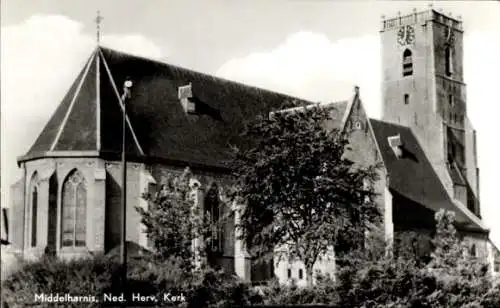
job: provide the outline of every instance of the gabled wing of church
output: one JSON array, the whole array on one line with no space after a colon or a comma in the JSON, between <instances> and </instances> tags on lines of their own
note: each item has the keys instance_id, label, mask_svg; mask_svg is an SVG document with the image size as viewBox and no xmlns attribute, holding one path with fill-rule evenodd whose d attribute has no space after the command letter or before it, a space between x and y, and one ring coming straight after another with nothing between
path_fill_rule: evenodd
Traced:
<instances>
[{"instance_id":1,"label":"gabled wing of church","mask_svg":"<svg viewBox=\"0 0 500 308\"><path fill-rule=\"evenodd\" d=\"M167 64L126 54L98 46L91 56L57 109L33 145L25 156L19 158L19 162L45 157L82 156L116 157L121 151L122 121L122 106L119 98L123 92L123 83L128 77L133 83L130 99L126 100L127 116L127 151L130 158L135 160L152 159L168 160L173 162L224 168L229 157L229 145L245 122L260 114L266 114L270 111L308 102L280 94L248 86ZM190 101L196 108L195 112L186 112L182 105L179 89L190 84L191 96Z\"/></svg>"}]
</instances>

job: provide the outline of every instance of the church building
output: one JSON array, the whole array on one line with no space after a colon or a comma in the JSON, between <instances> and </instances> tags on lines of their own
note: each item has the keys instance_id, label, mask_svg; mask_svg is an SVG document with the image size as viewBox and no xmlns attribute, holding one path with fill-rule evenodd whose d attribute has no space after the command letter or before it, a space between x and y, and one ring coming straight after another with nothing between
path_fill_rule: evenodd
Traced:
<instances>
[{"instance_id":1,"label":"church building","mask_svg":"<svg viewBox=\"0 0 500 308\"><path fill-rule=\"evenodd\" d=\"M305 282L305 268L301 262L276 262L269 266L255 266L241 241L235 235L234 226L239 220L239 207L228 208L219 201L219 190L230 183L231 144L236 141L245 121L277 111L292 112L293 103L309 103L293 97L233 82L205 74L98 46L93 52L56 110L28 152L17 159L24 176L12 188L9 242L28 259L50 253L62 257L84 256L109 252L120 245L122 188L120 155L122 150L122 110L126 104L127 206L126 238L128 243L147 248L148 241L135 206L147 208L147 204L141 197L143 193L157 191L171 175L180 174L186 167L190 168L199 185L194 185L198 204L215 217L227 217L212 248L214 255L213 262L247 280L259 281L273 273L282 281L293 279ZM376 184L377 200L384 216L386 239L403 241L407 232L433 233L435 212L443 208L455 212L458 230L470 244L471 253L492 263L492 247L489 241L489 231L482 222L479 195L479 172L476 149L476 133L467 115L466 87L463 77L463 30L461 21L431 9L407 15L383 19L380 31L382 51L382 120L367 117L361 98L361 90L356 87L350 100L320 105L329 110L332 118L327 127L341 129L348 134L351 146L346 155L362 167L381 162L380 179ZM333 273L335 261L327 258L318 262L316 269ZM129 95L123 95L123 85L126 80L132 81Z\"/></svg>"}]
</instances>

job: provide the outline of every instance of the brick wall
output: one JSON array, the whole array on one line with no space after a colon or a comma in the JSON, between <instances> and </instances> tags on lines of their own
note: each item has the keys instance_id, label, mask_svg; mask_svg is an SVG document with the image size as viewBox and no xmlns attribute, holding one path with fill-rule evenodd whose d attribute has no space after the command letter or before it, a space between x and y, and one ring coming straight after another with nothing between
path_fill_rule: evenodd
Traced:
<instances>
[{"instance_id":1,"label":"brick wall","mask_svg":"<svg viewBox=\"0 0 500 308\"><path fill-rule=\"evenodd\" d=\"M121 232L121 219L122 207L121 203L122 181L122 170L120 162L107 162L105 167L106 169L106 187L107 191L106 198L106 229L105 234L106 250L109 250L120 244ZM135 207L140 205L140 201L142 193L140 190L140 176L141 164L135 163L127 163L127 207L126 218L127 222L126 229L126 240L136 243L139 243L139 234L136 226L140 223L140 216Z\"/></svg>"}]
</instances>

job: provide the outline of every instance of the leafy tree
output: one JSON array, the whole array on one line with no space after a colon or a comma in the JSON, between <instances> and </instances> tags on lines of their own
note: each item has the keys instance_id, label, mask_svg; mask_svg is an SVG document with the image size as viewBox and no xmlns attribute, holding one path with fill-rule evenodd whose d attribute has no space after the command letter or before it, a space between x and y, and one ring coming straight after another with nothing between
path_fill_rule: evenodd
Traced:
<instances>
[{"instance_id":1,"label":"leafy tree","mask_svg":"<svg viewBox=\"0 0 500 308\"><path fill-rule=\"evenodd\" d=\"M155 257L159 260L176 260L183 269L193 269L194 263L195 253L199 254L199 256L204 257L204 252L205 242L210 240L210 231L213 226L207 216L203 220L199 208L194 207L194 201L192 175L188 167L180 176L171 176L156 195L147 195L143 197L148 201L148 210L136 206L137 211L142 215L142 223L145 225L148 238L153 244ZM193 241L196 237L202 239L196 252L193 249Z\"/></svg>"},{"instance_id":2,"label":"leafy tree","mask_svg":"<svg viewBox=\"0 0 500 308\"><path fill-rule=\"evenodd\" d=\"M437 298L441 298L441 302L446 302L446 306L451 307L463 307L468 304L471 307L481 307L477 301L480 297L485 295L491 286L491 278L488 272L488 266L478 258L471 254L469 244L465 241L461 241L454 226L455 219L454 213L448 211L442 210L436 213L436 235L434 239L435 250L431 257L431 261L426 269L439 281L440 289L431 296Z\"/></svg>"},{"instance_id":3,"label":"leafy tree","mask_svg":"<svg viewBox=\"0 0 500 308\"><path fill-rule=\"evenodd\" d=\"M498 289L491 288L491 280L486 270L486 265L469 253L467 241L461 241L454 226L454 214L443 210L436 213L436 233L433 241L435 248L429 263L421 262L413 252L381 256L381 245L375 245L375 254L372 249L351 252L348 259L339 270L336 289L342 307L472 307L498 307L500 295ZM427 237L414 237L418 240L427 241Z\"/></svg>"},{"instance_id":4,"label":"leafy tree","mask_svg":"<svg viewBox=\"0 0 500 308\"><path fill-rule=\"evenodd\" d=\"M487 264L483 262L472 253L468 242L460 240L454 225L455 219L454 213L449 211L442 210L436 213L436 235L433 242L435 249L431 256L431 261L428 268L435 272L439 272L440 275L447 275L456 277L460 277L467 280L488 277Z\"/></svg>"},{"instance_id":5,"label":"leafy tree","mask_svg":"<svg viewBox=\"0 0 500 308\"><path fill-rule=\"evenodd\" d=\"M313 266L319 256L327 252L333 245L337 254L362 245L366 230L379 221L380 214L374 201L373 183L376 179L376 167L361 168L345 157L344 152L348 144L346 136L337 130L327 130L325 124L330 119L328 110L315 106L311 108L304 107L294 112L277 112L266 118L261 118L249 123L242 135L244 141L236 150L234 165L238 194L245 206L242 212L242 223L243 237L254 256L263 257L275 248L287 247L280 252L290 259L299 259L305 264L307 285L312 284Z\"/></svg>"}]
</instances>

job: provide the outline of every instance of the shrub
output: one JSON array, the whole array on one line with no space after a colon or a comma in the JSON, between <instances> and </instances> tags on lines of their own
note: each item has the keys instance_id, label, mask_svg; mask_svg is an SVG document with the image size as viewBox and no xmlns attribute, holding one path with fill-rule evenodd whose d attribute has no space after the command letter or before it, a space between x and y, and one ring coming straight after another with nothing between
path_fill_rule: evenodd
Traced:
<instances>
[{"instance_id":1,"label":"shrub","mask_svg":"<svg viewBox=\"0 0 500 308\"><path fill-rule=\"evenodd\" d=\"M498 283L495 287L491 288L481 299L481 303L484 308L491 308L500 307L500 283Z\"/></svg>"},{"instance_id":2,"label":"shrub","mask_svg":"<svg viewBox=\"0 0 500 308\"><path fill-rule=\"evenodd\" d=\"M176 303L186 307L232 307L261 301L256 292L252 291L250 285L244 283L234 276L223 272L206 269L196 272L190 272L183 270L182 263L174 259L162 261L144 258L138 259L130 259L128 263L127 290L123 290L119 280L119 264L115 259L101 256L95 258L66 261L45 258L32 262L26 262L20 270L9 277L2 284L2 298L8 305L29 305L35 303L35 294L70 294L74 296L94 295L98 301L102 300L104 293L110 293L117 296L124 292L125 297L130 299L131 292L146 295L156 295L159 301L158 305L162 306L166 304L163 300L164 294L183 295L187 301ZM71 307L80 307L82 303L75 303L63 302L64 306ZM52 307L55 303L44 303L36 302L39 307ZM98 307L99 303L91 304L87 307Z\"/></svg>"},{"instance_id":3,"label":"shrub","mask_svg":"<svg viewBox=\"0 0 500 308\"><path fill-rule=\"evenodd\" d=\"M256 292L252 290L250 285L238 279L236 276L225 273L222 271L216 271L212 269L207 269L203 271L195 274L187 292L187 297L189 298L187 307L231 307L249 305L249 304L261 302L261 299Z\"/></svg>"},{"instance_id":4,"label":"shrub","mask_svg":"<svg viewBox=\"0 0 500 308\"><path fill-rule=\"evenodd\" d=\"M185 271L182 263L175 259L170 259L163 261L156 261L139 260L130 264L130 268L128 274L128 287L135 292L146 294L156 295L161 300L166 292L175 295L183 295L187 302L175 303L180 306L185 307L230 307L239 306L250 303L256 299L250 299L257 294L251 290L250 285L243 282L233 275L207 268L195 272Z\"/></svg>"},{"instance_id":5,"label":"shrub","mask_svg":"<svg viewBox=\"0 0 500 308\"><path fill-rule=\"evenodd\" d=\"M311 287L302 288L295 285L280 285L275 280L263 287L253 288L233 275L205 267L197 271L186 271L182 259L175 258L161 259L154 256L144 256L128 259L128 290L123 290L118 280L119 263L115 256L110 257L100 256L90 259L67 261L45 258L35 262L25 262L22 268L7 278L2 284L2 299L9 304L25 306L34 302L34 295L42 293L51 294L94 295L100 300L105 292L118 295L122 292L129 296L131 292L159 296L159 306L166 305L162 301L164 293L184 296L186 300L177 307L231 307L255 304L276 305L321 304L333 307L392 308L442 307L500 308L500 284L492 288L491 279L482 264L462 251L462 244L457 241L451 225L452 216L441 214L437 218L446 219L446 223L442 223L437 226L447 232L437 232L436 249L429 264L419 262L413 257L389 257L382 245L371 250L355 251L337 258L338 271L335 281L325 277L318 277L316 284ZM80 303L65 302L64 306L81 307ZM54 303L38 304L42 307L54 307ZM100 306L95 302L94 307Z\"/></svg>"},{"instance_id":6,"label":"shrub","mask_svg":"<svg viewBox=\"0 0 500 308\"><path fill-rule=\"evenodd\" d=\"M261 294L263 303L269 305L283 305L318 304L322 304L334 307L338 306L339 300L335 287L335 284L333 280L327 277L322 277L318 277L315 286L299 287L294 283L287 285L280 285L277 280L272 281L266 286L262 287L260 294Z\"/></svg>"},{"instance_id":7,"label":"shrub","mask_svg":"<svg viewBox=\"0 0 500 308\"><path fill-rule=\"evenodd\" d=\"M384 307L393 305L393 307L406 307L401 303L411 301L413 296L417 293L421 293L428 294L434 291L435 285L433 279L423 276L418 269L414 260L408 260L401 258L389 259L391 258L384 258L378 261L372 261L358 262L356 267L347 266L341 269L338 276L337 287L341 301L341 306L356 307Z\"/></svg>"},{"instance_id":8,"label":"shrub","mask_svg":"<svg viewBox=\"0 0 500 308\"><path fill-rule=\"evenodd\" d=\"M20 270L14 273L5 280L2 284L2 299L9 304L27 304L34 303L36 294L62 294L80 295L84 296L89 295L100 295L112 288L113 277L118 267L117 264L102 256L100 256L90 259L81 259L69 261L65 261L48 258L43 258L37 261L25 262ZM47 303L46 306L55 305L52 303ZM65 303L66 306L72 306L71 303ZM43 307L43 304L38 303L38 305ZM75 302L74 307L79 306Z\"/></svg>"}]
</instances>

